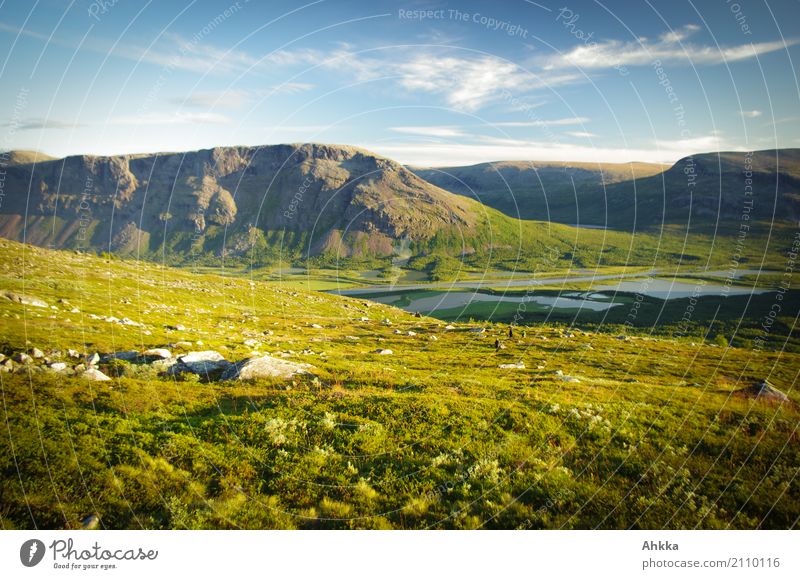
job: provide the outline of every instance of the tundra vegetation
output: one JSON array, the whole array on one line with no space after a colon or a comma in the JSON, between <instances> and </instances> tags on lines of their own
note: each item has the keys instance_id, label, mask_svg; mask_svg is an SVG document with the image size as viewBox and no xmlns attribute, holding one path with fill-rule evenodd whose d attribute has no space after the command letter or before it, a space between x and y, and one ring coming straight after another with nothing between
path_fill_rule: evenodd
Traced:
<instances>
[{"instance_id":1,"label":"tundra vegetation","mask_svg":"<svg viewBox=\"0 0 800 579\"><path fill-rule=\"evenodd\" d=\"M503 322L434 319L376 303L235 275L186 270L130 259L45 249L0 240L2 404L0 522L3 528L80 528L88 519L102 528L194 529L209 528L510 528L791 528L800 514L797 374L796 305L784 308L759 348L732 340L723 332L687 334L563 319L514 328ZM284 361L286 372L263 378L233 371L231 364L254 358Z\"/></svg>"}]
</instances>

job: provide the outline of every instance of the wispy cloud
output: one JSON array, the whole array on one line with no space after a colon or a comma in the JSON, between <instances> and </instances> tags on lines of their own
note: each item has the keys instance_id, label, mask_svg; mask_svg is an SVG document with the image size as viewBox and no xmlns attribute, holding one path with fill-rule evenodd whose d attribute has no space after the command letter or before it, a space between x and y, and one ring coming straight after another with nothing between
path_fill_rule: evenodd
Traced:
<instances>
[{"instance_id":1,"label":"wispy cloud","mask_svg":"<svg viewBox=\"0 0 800 579\"><path fill-rule=\"evenodd\" d=\"M164 113L152 113L136 116L125 116L113 118L109 121L109 125L131 125L135 126L144 125L175 125L198 124L226 124L231 122L231 119L221 114L205 112L179 112L174 114Z\"/></svg>"},{"instance_id":2,"label":"wispy cloud","mask_svg":"<svg viewBox=\"0 0 800 579\"><path fill-rule=\"evenodd\" d=\"M593 146L562 142L487 138L478 143L442 143L426 142L393 144L383 143L368 144L367 148L407 164L419 166L449 166L473 164L493 160L546 161L614 162L636 161L662 163L672 163L687 155L719 150L745 150L721 140L720 136L712 135L691 139L668 141L649 141L633 147Z\"/></svg>"},{"instance_id":3,"label":"wispy cloud","mask_svg":"<svg viewBox=\"0 0 800 579\"><path fill-rule=\"evenodd\" d=\"M379 57L367 56L343 50L337 52L322 64L337 71L350 72L359 80L367 81L385 78L395 82L406 91L432 94L441 96L447 105L455 109L470 112L477 110L492 102L502 101L509 94L523 94L536 89L559 86L580 79L576 74L550 71L533 73L514 63L494 56L444 56L440 54L396 52L390 55Z\"/></svg>"},{"instance_id":4,"label":"wispy cloud","mask_svg":"<svg viewBox=\"0 0 800 579\"><path fill-rule=\"evenodd\" d=\"M55 130L70 129L86 126L85 125L72 122L63 121L55 119L30 118L15 122L6 122L1 126L8 127L13 127L16 131L44 130L57 129Z\"/></svg>"},{"instance_id":5,"label":"wispy cloud","mask_svg":"<svg viewBox=\"0 0 800 579\"><path fill-rule=\"evenodd\" d=\"M761 116L762 115L762 111L758 110L740 110L740 115L745 118L756 118Z\"/></svg>"},{"instance_id":6,"label":"wispy cloud","mask_svg":"<svg viewBox=\"0 0 800 579\"><path fill-rule=\"evenodd\" d=\"M565 132L566 135L578 138L593 138L598 137L598 135L590 132L582 131L569 131Z\"/></svg>"},{"instance_id":7,"label":"wispy cloud","mask_svg":"<svg viewBox=\"0 0 800 579\"><path fill-rule=\"evenodd\" d=\"M688 42L689 37L701 29L695 25L689 25L664 34L655 39L641 38L634 42L625 42L617 40L609 40L601 42L593 42L577 46L566 53L545 58L543 64L547 71L570 65L586 69L599 69L617 66L627 66L648 65L657 59L664 63L692 63L696 65L712 65L726 62L745 60L797 44L798 40L764 42L731 46L720 46L704 45Z\"/></svg>"},{"instance_id":8,"label":"wispy cloud","mask_svg":"<svg viewBox=\"0 0 800 579\"><path fill-rule=\"evenodd\" d=\"M400 127L389 127L388 130L399 133L410 134L434 137L441 137L445 138L452 137L459 137L464 136L464 132L458 128L450 126L404 126Z\"/></svg>"},{"instance_id":9,"label":"wispy cloud","mask_svg":"<svg viewBox=\"0 0 800 579\"><path fill-rule=\"evenodd\" d=\"M539 119L528 121L514 121L493 123L493 126L508 127L535 127L558 126L581 125L590 122L590 119L586 117L567 117L569 118L553 119L549 120L545 119Z\"/></svg>"},{"instance_id":10,"label":"wispy cloud","mask_svg":"<svg viewBox=\"0 0 800 579\"><path fill-rule=\"evenodd\" d=\"M188 107L209 108L240 108L262 98L278 94L295 94L312 89L314 85L309 83L291 82L282 83L266 89L258 90L230 89L219 91L202 91L191 94L185 97L177 97L170 99L170 102Z\"/></svg>"}]
</instances>

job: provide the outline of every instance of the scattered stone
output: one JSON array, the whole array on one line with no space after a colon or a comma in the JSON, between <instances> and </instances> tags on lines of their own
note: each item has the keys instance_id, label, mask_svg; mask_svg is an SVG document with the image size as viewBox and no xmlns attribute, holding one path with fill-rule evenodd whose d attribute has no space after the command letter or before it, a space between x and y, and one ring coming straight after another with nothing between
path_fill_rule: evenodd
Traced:
<instances>
[{"instance_id":1,"label":"scattered stone","mask_svg":"<svg viewBox=\"0 0 800 579\"><path fill-rule=\"evenodd\" d=\"M87 355L84 359L84 363L88 366L93 366L99 363L100 361L100 357L98 353L94 353L90 355Z\"/></svg>"},{"instance_id":2,"label":"scattered stone","mask_svg":"<svg viewBox=\"0 0 800 579\"><path fill-rule=\"evenodd\" d=\"M193 346L193 342L184 341L180 341L173 344L172 347L180 349L187 349L192 347Z\"/></svg>"},{"instance_id":3,"label":"scattered stone","mask_svg":"<svg viewBox=\"0 0 800 579\"><path fill-rule=\"evenodd\" d=\"M242 343L246 346L251 347L255 347L259 345L259 341L251 338L246 340Z\"/></svg>"},{"instance_id":4,"label":"scattered stone","mask_svg":"<svg viewBox=\"0 0 800 579\"><path fill-rule=\"evenodd\" d=\"M101 361L106 362L113 360L117 360L130 361L135 360L139 357L139 353L136 351L121 351L108 354L101 357Z\"/></svg>"},{"instance_id":5,"label":"scattered stone","mask_svg":"<svg viewBox=\"0 0 800 579\"><path fill-rule=\"evenodd\" d=\"M40 349L36 348L32 348L29 352L29 353L32 358L39 359L44 358L44 354Z\"/></svg>"},{"instance_id":6,"label":"scattered stone","mask_svg":"<svg viewBox=\"0 0 800 579\"><path fill-rule=\"evenodd\" d=\"M618 335L616 338L616 339L624 341L628 341L630 340L629 336L623 335Z\"/></svg>"},{"instance_id":7,"label":"scattered stone","mask_svg":"<svg viewBox=\"0 0 800 579\"><path fill-rule=\"evenodd\" d=\"M392 355L393 351L390 349L378 349L374 351L376 352L374 353L381 355Z\"/></svg>"},{"instance_id":8,"label":"scattered stone","mask_svg":"<svg viewBox=\"0 0 800 579\"><path fill-rule=\"evenodd\" d=\"M450 331L448 330L452 330L456 329L454 325L449 324L443 329Z\"/></svg>"},{"instance_id":9,"label":"scattered stone","mask_svg":"<svg viewBox=\"0 0 800 579\"><path fill-rule=\"evenodd\" d=\"M400 329L396 329L392 332L396 335L398 335L402 334L402 331Z\"/></svg>"},{"instance_id":10,"label":"scattered stone","mask_svg":"<svg viewBox=\"0 0 800 579\"><path fill-rule=\"evenodd\" d=\"M387 318L385 318L382 320L382 324L387 325L392 325L392 321Z\"/></svg>"},{"instance_id":11,"label":"scattered stone","mask_svg":"<svg viewBox=\"0 0 800 579\"><path fill-rule=\"evenodd\" d=\"M429 340L434 341L438 341L438 337L435 335L430 335L429 338Z\"/></svg>"},{"instance_id":12,"label":"scattered stone","mask_svg":"<svg viewBox=\"0 0 800 579\"><path fill-rule=\"evenodd\" d=\"M366 322L370 321L370 319L369 317L361 316L358 321L362 322Z\"/></svg>"},{"instance_id":13,"label":"scattered stone","mask_svg":"<svg viewBox=\"0 0 800 579\"><path fill-rule=\"evenodd\" d=\"M67 364L63 362L54 362L49 365L49 369L59 372L63 371L67 369Z\"/></svg>"},{"instance_id":14,"label":"scattered stone","mask_svg":"<svg viewBox=\"0 0 800 579\"><path fill-rule=\"evenodd\" d=\"M169 349L163 348L152 348L154 349L149 349L143 352L143 357L149 358L168 359L172 357Z\"/></svg>"},{"instance_id":15,"label":"scattered stone","mask_svg":"<svg viewBox=\"0 0 800 579\"><path fill-rule=\"evenodd\" d=\"M230 362L226 361L222 355L217 352L212 350L193 352L178 357L178 364L173 368L180 372L185 371L200 374L206 374L215 372L226 369L230 366Z\"/></svg>"},{"instance_id":16,"label":"scattered stone","mask_svg":"<svg viewBox=\"0 0 800 579\"><path fill-rule=\"evenodd\" d=\"M762 380L750 386L736 391L733 394L740 397L752 398L760 401L777 402L788 402L789 399L787 395L773 386L766 380Z\"/></svg>"},{"instance_id":17,"label":"scattered stone","mask_svg":"<svg viewBox=\"0 0 800 579\"><path fill-rule=\"evenodd\" d=\"M562 370L557 370L553 373L557 376L564 376L564 374Z\"/></svg>"},{"instance_id":18,"label":"scattered stone","mask_svg":"<svg viewBox=\"0 0 800 579\"><path fill-rule=\"evenodd\" d=\"M14 361L23 364L29 364L33 363L33 358L27 354L21 352L16 354L13 358Z\"/></svg>"},{"instance_id":19,"label":"scattered stone","mask_svg":"<svg viewBox=\"0 0 800 579\"><path fill-rule=\"evenodd\" d=\"M309 374L309 369L313 368L310 364L296 363L269 356L261 356L263 357L250 358L230 365L222 375L222 380L269 378L290 378L299 374Z\"/></svg>"},{"instance_id":20,"label":"scattered stone","mask_svg":"<svg viewBox=\"0 0 800 579\"><path fill-rule=\"evenodd\" d=\"M560 380L564 382L575 383L579 383L580 381L579 379L571 376L565 375L560 375Z\"/></svg>"},{"instance_id":21,"label":"scattered stone","mask_svg":"<svg viewBox=\"0 0 800 579\"><path fill-rule=\"evenodd\" d=\"M517 363L513 363L501 364L498 367L501 369L525 369L525 364L521 361Z\"/></svg>"},{"instance_id":22,"label":"scattered stone","mask_svg":"<svg viewBox=\"0 0 800 579\"><path fill-rule=\"evenodd\" d=\"M94 514L91 514L83 519L81 522L81 528L84 530L93 530L97 528L100 524L100 520L98 516Z\"/></svg>"},{"instance_id":23,"label":"scattered stone","mask_svg":"<svg viewBox=\"0 0 800 579\"><path fill-rule=\"evenodd\" d=\"M82 372L80 376L85 379L93 381L111 381L111 378L95 368L89 368Z\"/></svg>"},{"instance_id":24,"label":"scattered stone","mask_svg":"<svg viewBox=\"0 0 800 579\"><path fill-rule=\"evenodd\" d=\"M311 324L310 327L316 329L321 329L324 327L318 324L314 323L315 324Z\"/></svg>"},{"instance_id":25,"label":"scattered stone","mask_svg":"<svg viewBox=\"0 0 800 579\"><path fill-rule=\"evenodd\" d=\"M179 331L186 331L186 327L185 326L181 324L176 324L178 325L167 325L164 327L168 330Z\"/></svg>"},{"instance_id":26,"label":"scattered stone","mask_svg":"<svg viewBox=\"0 0 800 579\"><path fill-rule=\"evenodd\" d=\"M412 337L417 335L417 333L413 331L408 331L407 334L408 336Z\"/></svg>"},{"instance_id":27,"label":"scattered stone","mask_svg":"<svg viewBox=\"0 0 800 579\"><path fill-rule=\"evenodd\" d=\"M344 337L348 340L356 341L361 339L360 338L356 336L348 335Z\"/></svg>"},{"instance_id":28,"label":"scattered stone","mask_svg":"<svg viewBox=\"0 0 800 579\"><path fill-rule=\"evenodd\" d=\"M177 358L168 357L154 360L150 363L150 367L158 371L168 372L170 369L178 363Z\"/></svg>"},{"instance_id":29,"label":"scattered stone","mask_svg":"<svg viewBox=\"0 0 800 579\"><path fill-rule=\"evenodd\" d=\"M67 352L68 357L75 359L79 359L82 355L77 351L73 349L68 349Z\"/></svg>"}]
</instances>

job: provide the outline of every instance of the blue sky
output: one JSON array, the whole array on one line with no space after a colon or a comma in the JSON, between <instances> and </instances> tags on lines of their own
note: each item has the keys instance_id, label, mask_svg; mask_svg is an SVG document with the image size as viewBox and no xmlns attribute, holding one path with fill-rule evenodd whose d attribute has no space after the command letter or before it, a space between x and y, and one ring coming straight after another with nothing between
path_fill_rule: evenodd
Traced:
<instances>
[{"instance_id":1,"label":"blue sky","mask_svg":"<svg viewBox=\"0 0 800 579\"><path fill-rule=\"evenodd\" d=\"M800 5L797 1L623 2L505 0L492 2L380 1L257 2L253 0L206 2L43 0L3 2L0 7L0 148L36 149L55 155L181 151L225 145L257 145L312 141L362 146L405 163L421 165L467 164L495 160L651 161L670 162L688 154L716 150L751 150L800 146L800 89L794 63L800 64Z\"/></svg>"}]
</instances>

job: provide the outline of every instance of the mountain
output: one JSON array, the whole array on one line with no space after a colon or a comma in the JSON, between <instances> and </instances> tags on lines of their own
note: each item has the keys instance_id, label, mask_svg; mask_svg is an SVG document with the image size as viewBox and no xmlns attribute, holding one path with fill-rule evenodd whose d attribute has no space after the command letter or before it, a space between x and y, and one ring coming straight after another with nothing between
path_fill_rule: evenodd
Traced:
<instances>
[{"instance_id":1,"label":"mountain","mask_svg":"<svg viewBox=\"0 0 800 579\"><path fill-rule=\"evenodd\" d=\"M684 225L691 223L695 228L737 227L750 199L754 205L749 211L752 220L773 223L773 219L785 223L796 222L800 214L800 149L778 149L749 153L733 152L707 153L683 158L668 169L660 165L638 164L523 163L507 162L440 169L413 169L420 177L456 193L472 197L509 215L572 224L600 225L628 231L657 228L663 224ZM752 170L752 196L746 193L745 173Z\"/></svg>"},{"instance_id":2,"label":"mountain","mask_svg":"<svg viewBox=\"0 0 800 579\"><path fill-rule=\"evenodd\" d=\"M0 153L0 164L7 165L21 165L35 163L33 162L39 163L56 159L56 158L39 151L31 150L12 150Z\"/></svg>"},{"instance_id":3,"label":"mountain","mask_svg":"<svg viewBox=\"0 0 800 579\"><path fill-rule=\"evenodd\" d=\"M311 144L258 147L223 147L194 152L105 157L75 156L42 162L11 165L7 172L5 200L0 211L0 236L58 248L85 247L121 253L185 253L195 251L243 255L257 248L267 250L278 246L312 255L334 252L341 255L391 255L398 241L425 244L438 234L468 233L476 228L484 210L479 204L433 186L393 161L354 147Z\"/></svg>"},{"instance_id":4,"label":"mountain","mask_svg":"<svg viewBox=\"0 0 800 579\"><path fill-rule=\"evenodd\" d=\"M666 182L671 214L680 219L682 170L680 164L659 175L625 181L627 173L642 176L659 168L638 164L592 167L553 163L538 172L571 191L539 197L524 187L533 171L518 163L501 166L522 197L531 199L533 221L518 220L473 199L442 189L394 161L355 147L317 144L296 144L259 147L221 147L193 152L103 157L83 156L7 166L0 215L0 236L46 247L116 253L176 264L219 264L221 260L259 267L282 262L359 269L385 269L401 263L413 270L426 271L431 279L448 279L464 269L474 272L496 269L534 271L538 268L591 267L598 265L639 265L725 262L724 251L711 256L713 230L702 230L698 236L664 235L656 228L631 235L633 210L639 223L660 224L664 196L660 183ZM693 159L698 183L714 181L707 155ZM617 225L617 231L602 231L568 226L575 223ZM761 184L770 161L759 156L754 166ZM760 244L750 244L745 250L748 260L764 255ZM735 175L736 159L726 157L726 183ZM780 215L794 215L795 200L789 197ZM605 195L595 189L597 180L618 181L607 186ZM713 216L702 215L702 224L714 224ZM583 183L577 195L572 190L572 181ZM636 183L636 202L630 188Z\"/></svg>"},{"instance_id":5,"label":"mountain","mask_svg":"<svg viewBox=\"0 0 800 579\"><path fill-rule=\"evenodd\" d=\"M594 191L604 183L609 184L639 179L658 174L667 169L668 165L645 163L593 163L538 161L499 161L468 166L444 167L408 167L418 176L446 190L475 199L510 216L525 219L550 219L570 224L576 224L575 212L564 211L561 206L565 201L574 200L575 191ZM556 202L557 207L551 207L548 215L548 205Z\"/></svg>"}]
</instances>

